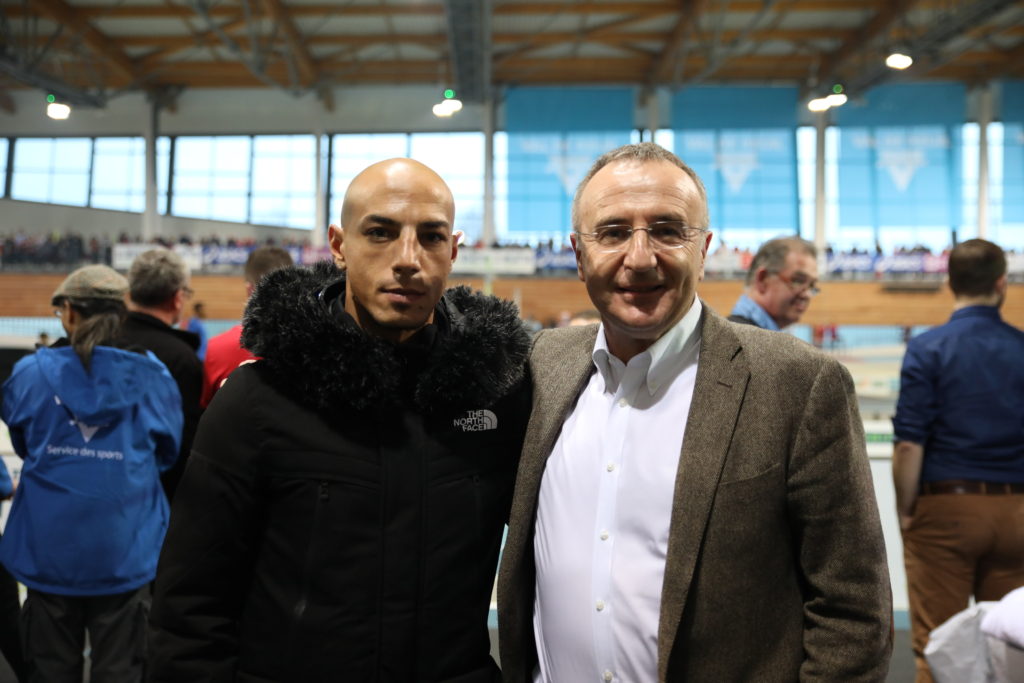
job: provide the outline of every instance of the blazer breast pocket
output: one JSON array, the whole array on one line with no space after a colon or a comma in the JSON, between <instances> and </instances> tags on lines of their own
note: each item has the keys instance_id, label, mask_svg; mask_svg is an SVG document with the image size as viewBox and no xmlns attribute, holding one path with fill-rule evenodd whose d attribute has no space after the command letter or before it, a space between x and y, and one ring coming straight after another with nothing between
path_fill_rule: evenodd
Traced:
<instances>
[{"instance_id":1,"label":"blazer breast pocket","mask_svg":"<svg viewBox=\"0 0 1024 683\"><path fill-rule=\"evenodd\" d=\"M733 478L726 479L727 473L723 473L723 478L719 483L716 495L716 504L724 501L749 502L770 495L773 488L780 487L782 473L781 464L776 462L771 464L766 468L751 474L739 473Z\"/></svg>"}]
</instances>

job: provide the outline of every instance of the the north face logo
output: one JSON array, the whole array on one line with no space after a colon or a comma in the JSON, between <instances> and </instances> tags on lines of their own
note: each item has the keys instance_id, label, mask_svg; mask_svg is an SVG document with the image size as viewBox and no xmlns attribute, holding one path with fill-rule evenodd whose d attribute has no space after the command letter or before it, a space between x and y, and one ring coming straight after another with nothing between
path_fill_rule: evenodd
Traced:
<instances>
[{"instance_id":1,"label":"the north face logo","mask_svg":"<svg viewBox=\"0 0 1024 683\"><path fill-rule=\"evenodd\" d=\"M482 410L469 410L464 416L456 418L453 422L453 426L461 428L463 432L492 430L497 428L498 424L497 416L492 412L483 408Z\"/></svg>"}]
</instances>

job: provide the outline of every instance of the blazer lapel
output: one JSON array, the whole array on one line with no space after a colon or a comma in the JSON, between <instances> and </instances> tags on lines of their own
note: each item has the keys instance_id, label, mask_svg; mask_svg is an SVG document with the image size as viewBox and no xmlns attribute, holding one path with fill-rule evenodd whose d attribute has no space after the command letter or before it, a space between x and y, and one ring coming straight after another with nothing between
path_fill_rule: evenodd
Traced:
<instances>
[{"instance_id":1,"label":"blazer lapel","mask_svg":"<svg viewBox=\"0 0 1024 683\"><path fill-rule=\"evenodd\" d=\"M499 601L500 647L506 658L506 680L528 680L537 658L532 628L535 571L532 542L539 490L547 461L563 425L594 369L591 357L598 325L587 328L572 328L538 335L530 359L533 388L533 406L519 465L507 536L499 572Z\"/></svg>"},{"instance_id":2,"label":"blazer lapel","mask_svg":"<svg viewBox=\"0 0 1024 683\"><path fill-rule=\"evenodd\" d=\"M592 352L597 326L583 330L583 334L566 334L538 340L531 358L531 372L534 378L533 389L534 394L533 407L524 443L517 481L517 492L513 515L514 520L518 509L523 515L518 521L530 521L532 527L540 485L546 463L564 423L593 371Z\"/></svg>"},{"instance_id":3,"label":"blazer lapel","mask_svg":"<svg viewBox=\"0 0 1024 683\"><path fill-rule=\"evenodd\" d=\"M741 352L742 348L730 325L705 304L702 316L702 340L693 398L688 418L676 480L658 629L658 674L660 682L666 680L669 659L681 620L711 507L749 378L749 369Z\"/></svg>"}]
</instances>

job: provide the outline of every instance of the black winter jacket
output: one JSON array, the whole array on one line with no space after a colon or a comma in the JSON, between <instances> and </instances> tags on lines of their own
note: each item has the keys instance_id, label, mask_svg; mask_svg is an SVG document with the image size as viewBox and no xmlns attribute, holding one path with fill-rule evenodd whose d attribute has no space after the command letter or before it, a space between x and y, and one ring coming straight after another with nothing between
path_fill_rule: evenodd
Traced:
<instances>
[{"instance_id":1,"label":"black winter jacket","mask_svg":"<svg viewBox=\"0 0 1024 683\"><path fill-rule=\"evenodd\" d=\"M174 465L160 476L167 498L172 501L188 459L201 414L200 399L202 389L203 373L202 364L196 354L200 341L197 334L175 328L152 316L141 312L129 312L122 328L122 346L147 349L153 352L167 367L178 386L182 401L183 427L179 456Z\"/></svg>"},{"instance_id":2,"label":"black winter jacket","mask_svg":"<svg viewBox=\"0 0 1024 683\"><path fill-rule=\"evenodd\" d=\"M202 419L190 462L176 498L158 571L152 614L150 675L152 681L430 681L491 682L500 676L490 654L487 621L492 584L530 402L524 366L530 342L513 305L460 288L448 291L435 311L435 323L399 347L365 334L343 313L344 277L329 263L277 271L262 282L247 308L242 341L263 360L236 370L215 397Z\"/></svg>"}]
</instances>

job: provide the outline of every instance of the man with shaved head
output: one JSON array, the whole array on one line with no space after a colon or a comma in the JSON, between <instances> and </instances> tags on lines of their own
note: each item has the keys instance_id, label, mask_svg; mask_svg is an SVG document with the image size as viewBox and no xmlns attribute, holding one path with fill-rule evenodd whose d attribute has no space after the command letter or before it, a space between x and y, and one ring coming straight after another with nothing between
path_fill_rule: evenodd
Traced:
<instances>
[{"instance_id":1,"label":"man with shaved head","mask_svg":"<svg viewBox=\"0 0 1024 683\"><path fill-rule=\"evenodd\" d=\"M438 174L414 160L396 158L369 166L352 181L345 197L340 224L328 228L333 263L278 269L262 279L246 307L241 342L261 360L235 370L209 404L174 505L158 571L152 615L150 669L152 681L499 681L501 676L491 656L487 623L492 584L529 407L529 386L523 368L530 342L513 305L460 287L444 291L458 248L452 193Z\"/></svg>"}]
</instances>

